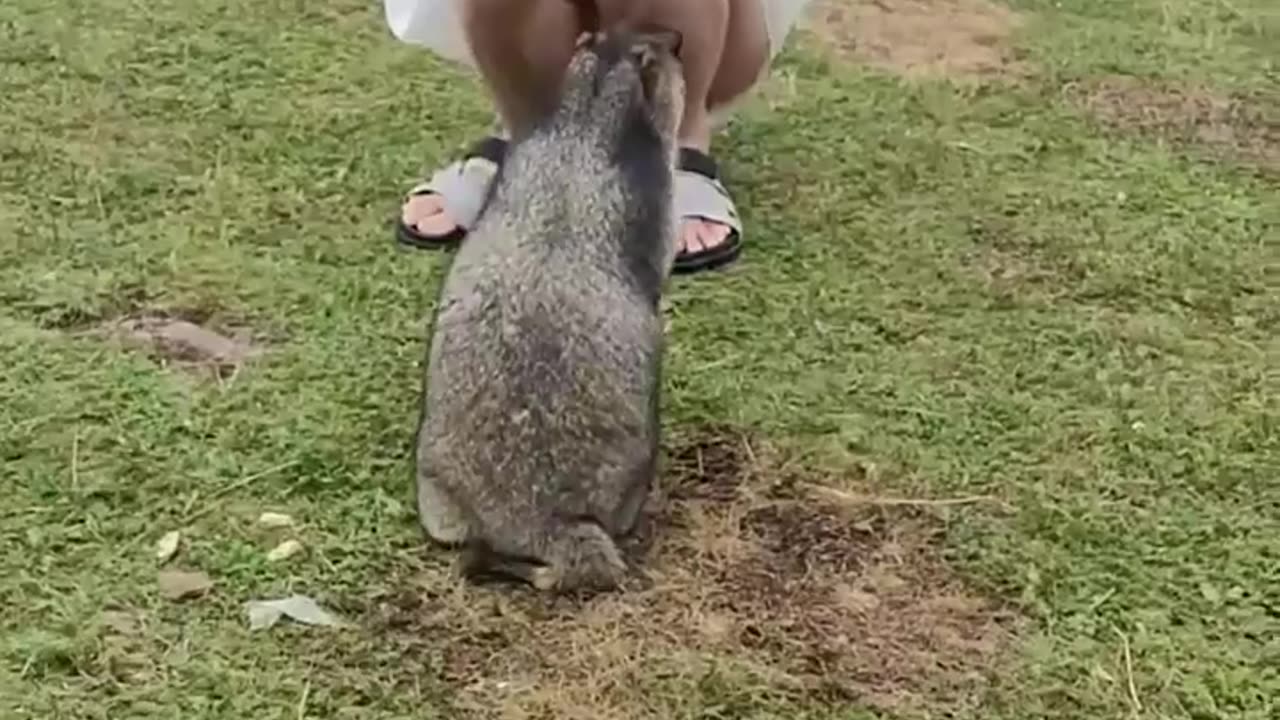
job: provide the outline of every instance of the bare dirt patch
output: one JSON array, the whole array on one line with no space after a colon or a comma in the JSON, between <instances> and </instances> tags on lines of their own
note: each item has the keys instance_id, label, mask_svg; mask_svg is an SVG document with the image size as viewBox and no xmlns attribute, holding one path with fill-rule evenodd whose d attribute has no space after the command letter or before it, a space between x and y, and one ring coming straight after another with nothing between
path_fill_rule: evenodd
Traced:
<instances>
[{"instance_id":1,"label":"bare dirt patch","mask_svg":"<svg viewBox=\"0 0 1280 720\"><path fill-rule=\"evenodd\" d=\"M991 297L998 302L1012 305L1023 299L1031 297L1048 300L1069 295L1084 279L1084 271L1073 263L1070 258L1060 258L1024 238L1020 230L1016 212L1010 211L1004 214L976 215L969 220L968 235L974 246L963 255L964 264L986 288Z\"/></svg>"},{"instance_id":2,"label":"bare dirt patch","mask_svg":"<svg viewBox=\"0 0 1280 720\"><path fill-rule=\"evenodd\" d=\"M657 532L639 549L641 576L627 592L584 599L546 598L519 587L459 585L438 568L420 568L395 582L393 590L364 602L374 632L415 660L411 665L437 668L441 680L456 690L458 714L465 717L654 718L678 716L683 698L709 674L728 672L763 695L803 696L807 702L860 703L882 708L958 707L974 703L1018 624L1015 615L971 588L945 565L936 548L937 523L925 508L837 500L841 495L811 492L810 483L835 481L803 474L769 446L738 433L721 430L683 438L668 456L664 496L653 504L651 521Z\"/></svg>"},{"instance_id":3,"label":"bare dirt patch","mask_svg":"<svg viewBox=\"0 0 1280 720\"><path fill-rule=\"evenodd\" d=\"M1011 10L986 0L815 0L808 25L824 46L840 56L909 77L942 77L968 79L1022 74L1025 70L1006 40L1021 26L1022 18Z\"/></svg>"},{"instance_id":4,"label":"bare dirt patch","mask_svg":"<svg viewBox=\"0 0 1280 720\"><path fill-rule=\"evenodd\" d=\"M1150 82L1128 76L1112 76L1090 83L1069 87L1066 93L1105 124L1114 128L1145 133L1174 143L1205 148L1214 154L1235 158L1272 173L1280 173L1280 107L1268 107L1250 98L1228 96L1205 87L1179 87Z\"/></svg>"},{"instance_id":5,"label":"bare dirt patch","mask_svg":"<svg viewBox=\"0 0 1280 720\"><path fill-rule=\"evenodd\" d=\"M110 322L101 329L129 346L143 351L163 365L199 375L211 375L219 379L230 378L248 361L260 353L261 349L254 344L252 332L244 325L214 321L208 313L193 313L151 311Z\"/></svg>"}]
</instances>

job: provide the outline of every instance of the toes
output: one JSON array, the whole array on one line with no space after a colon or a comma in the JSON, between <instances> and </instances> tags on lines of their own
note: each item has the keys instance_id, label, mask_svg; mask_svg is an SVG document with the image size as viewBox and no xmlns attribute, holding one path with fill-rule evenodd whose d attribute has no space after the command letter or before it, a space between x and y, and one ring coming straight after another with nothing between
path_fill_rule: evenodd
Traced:
<instances>
[{"instance_id":1,"label":"toes","mask_svg":"<svg viewBox=\"0 0 1280 720\"><path fill-rule=\"evenodd\" d=\"M678 252L682 254L694 254L704 251L700 238L699 230L701 223L697 221L688 221L683 224L681 230L678 248Z\"/></svg>"},{"instance_id":2,"label":"toes","mask_svg":"<svg viewBox=\"0 0 1280 720\"><path fill-rule=\"evenodd\" d=\"M439 212L442 208L439 195L433 194L417 194L407 198L402 208L402 218L406 225L413 225L421 219L427 216Z\"/></svg>"},{"instance_id":3,"label":"toes","mask_svg":"<svg viewBox=\"0 0 1280 720\"><path fill-rule=\"evenodd\" d=\"M704 248L711 249L717 248L727 242L729 236L730 230L728 226L717 223L703 222L699 229L699 237Z\"/></svg>"},{"instance_id":4,"label":"toes","mask_svg":"<svg viewBox=\"0 0 1280 720\"><path fill-rule=\"evenodd\" d=\"M445 235L453 231L459 225L445 209L439 195L431 193L412 196L405 202L402 212L402 218L405 225L413 229L418 233L425 236L434 236Z\"/></svg>"},{"instance_id":5,"label":"toes","mask_svg":"<svg viewBox=\"0 0 1280 720\"><path fill-rule=\"evenodd\" d=\"M418 221L414 227L418 233L427 236L439 236L448 234L458 227L458 224L447 211L442 209L434 215L428 216Z\"/></svg>"},{"instance_id":6,"label":"toes","mask_svg":"<svg viewBox=\"0 0 1280 720\"><path fill-rule=\"evenodd\" d=\"M697 218L688 218L683 222L680 238L679 252L686 254L695 254L714 249L727 242L732 230L729 226Z\"/></svg>"}]
</instances>

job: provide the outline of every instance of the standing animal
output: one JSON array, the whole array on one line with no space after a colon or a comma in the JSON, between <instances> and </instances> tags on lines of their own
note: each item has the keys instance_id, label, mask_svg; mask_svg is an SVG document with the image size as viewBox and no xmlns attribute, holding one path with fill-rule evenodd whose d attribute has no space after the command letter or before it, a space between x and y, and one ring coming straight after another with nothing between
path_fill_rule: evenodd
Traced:
<instances>
[{"instance_id":1,"label":"standing animal","mask_svg":"<svg viewBox=\"0 0 1280 720\"><path fill-rule=\"evenodd\" d=\"M613 589L623 580L627 567L615 542L633 531L657 472L663 324L658 305L675 256L677 220L673 209L673 179L684 92L677 33L613 31L583 35L568 66L559 105L524 135L514 138L478 221L458 251L442 287L428 357L416 451L417 504L423 529L436 541L465 548L458 568L464 576L500 575L521 579L542 590Z\"/></svg>"}]
</instances>

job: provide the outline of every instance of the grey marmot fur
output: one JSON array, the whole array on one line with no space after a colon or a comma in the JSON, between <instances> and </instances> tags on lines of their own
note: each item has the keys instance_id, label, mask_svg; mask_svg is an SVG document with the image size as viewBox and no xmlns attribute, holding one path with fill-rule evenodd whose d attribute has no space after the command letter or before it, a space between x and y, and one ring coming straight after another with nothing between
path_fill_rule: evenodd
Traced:
<instances>
[{"instance_id":1,"label":"grey marmot fur","mask_svg":"<svg viewBox=\"0 0 1280 720\"><path fill-rule=\"evenodd\" d=\"M428 357L417 443L417 504L425 533L438 542L465 547L459 568L468 578L492 573L522 579L543 590L612 589L624 578L626 567L615 541L633 530L657 473L663 324L658 305L675 255L676 229L672 198L678 124L683 112L684 79L678 59L679 35L673 32L584 34L569 65L559 106L522 136L514 138L479 219L461 244L442 288Z\"/></svg>"}]
</instances>

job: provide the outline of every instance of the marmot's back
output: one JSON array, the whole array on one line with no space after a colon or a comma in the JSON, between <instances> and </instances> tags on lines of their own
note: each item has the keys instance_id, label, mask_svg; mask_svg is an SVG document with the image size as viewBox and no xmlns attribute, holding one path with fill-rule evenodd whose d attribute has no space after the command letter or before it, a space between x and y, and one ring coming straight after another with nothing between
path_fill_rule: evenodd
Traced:
<instances>
[{"instance_id":1,"label":"marmot's back","mask_svg":"<svg viewBox=\"0 0 1280 720\"><path fill-rule=\"evenodd\" d=\"M598 37L581 45L570 67L560 108L531 136L513 142L484 211L459 250L442 291L428 363L418 449L419 510L428 533L437 540L468 544L465 570L512 573L544 588L617 583L624 567L612 540L632 529L656 472L662 331L657 302L675 249L671 194L680 68L654 40Z\"/></svg>"}]
</instances>

